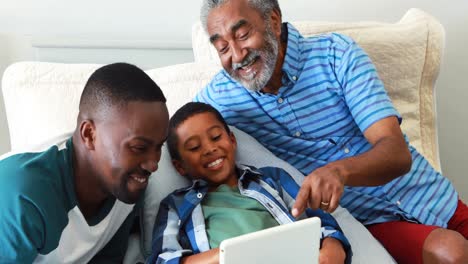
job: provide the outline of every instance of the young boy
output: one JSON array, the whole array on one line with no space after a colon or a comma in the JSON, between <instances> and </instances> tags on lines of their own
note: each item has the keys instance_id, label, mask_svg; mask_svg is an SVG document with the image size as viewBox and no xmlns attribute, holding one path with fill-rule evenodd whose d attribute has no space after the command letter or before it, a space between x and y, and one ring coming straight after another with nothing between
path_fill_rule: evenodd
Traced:
<instances>
[{"instance_id":1,"label":"young boy","mask_svg":"<svg viewBox=\"0 0 468 264\"><path fill-rule=\"evenodd\" d=\"M279 168L269 167L257 169L249 166L237 166L235 162L236 142L235 137L218 111L211 106L203 103L188 103L178 110L170 120L167 144L175 168L182 175L191 179L194 183L189 187L176 190L162 201L155 224L152 248L154 252L147 263L219 263L219 244L225 239L295 221L290 212L299 188L291 176ZM350 263L352 255L350 245L337 223L331 215L322 211L308 209L303 217L319 216L322 222L322 234L320 260L329 263Z\"/></svg>"}]
</instances>

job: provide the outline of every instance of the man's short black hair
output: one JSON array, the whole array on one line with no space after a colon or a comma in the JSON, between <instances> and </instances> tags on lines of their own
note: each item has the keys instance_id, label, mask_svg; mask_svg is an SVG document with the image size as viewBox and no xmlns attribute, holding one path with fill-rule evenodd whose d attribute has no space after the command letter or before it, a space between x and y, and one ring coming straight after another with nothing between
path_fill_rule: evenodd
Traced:
<instances>
[{"instance_id":1,"label":"man's short black hair","mask_svg":"<svg viewBox=\"0 0 468 264\"><path fill-rule=\"evenodd\" d=\"M189 102L176 111L169 121L169 127L167 143L169 153L172 159L176 160L180 160L180 154L177 148L178 141L178 137L176 131L180 124L187 120L189 118L195 115L203 113L212 113L223 125L228 134L230 133L230 129L226 122L218 110L211 105L199 102Z\"/></svg>"},{"instance_id":2,"label":"man's short black hair","mask_svg":"<svg viewBox=\"0 0 468 264\"><path fill-rule=\"evenodd\" d=\"M106 112L108 108L117 107L122 107L133 101L148 102L166 102L166 98L158 85L142 70L136 66L126 63L114 63L102 67L96 70L89 78L85 86L80 99L79 109L80 113L86 113L93 116L99 115L103 112Z\"/></svg>"}]
</instances>

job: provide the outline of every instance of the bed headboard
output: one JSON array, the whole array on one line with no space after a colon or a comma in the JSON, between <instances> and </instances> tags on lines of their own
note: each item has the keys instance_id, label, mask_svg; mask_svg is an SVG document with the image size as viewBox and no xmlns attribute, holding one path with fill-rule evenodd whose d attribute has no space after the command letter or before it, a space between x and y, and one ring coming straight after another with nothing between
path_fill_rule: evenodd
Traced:
<instances>
[{"instance_id":1,"label":"bed headboard","mask_svg":"<svg viewBox=\"0 0 468 264\"><path fill-rule=\"evenodd\" d=\"M31 44L36 62L37 61L67 63L86 63L105 64L117 62L126 62L134 64L144 69L148 69L165 66L191 62L193 61L193 54L190 42L175 41L137 40L88 39L82 38L66 38L44 37L31 37Z\"/></svg>"}]
</instances>

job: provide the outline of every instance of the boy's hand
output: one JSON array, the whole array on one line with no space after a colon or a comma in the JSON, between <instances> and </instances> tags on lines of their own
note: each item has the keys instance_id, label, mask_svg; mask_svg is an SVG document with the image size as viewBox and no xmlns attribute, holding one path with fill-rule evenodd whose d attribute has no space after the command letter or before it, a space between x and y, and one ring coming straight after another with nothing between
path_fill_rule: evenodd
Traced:
<instances>
[{"instance_id":1,"label":"boy's hand","mask_svg":"<svg viewBox=\"0 0 468 264\"><path fill-rule=\"evenodd\" d=\"M340 241L334 238L325 238L322 244L322 248L320 249L319 258L319 263L322 264L343 264L345 260L346 256L346 254L342 245Z\"/></svg>"},{"instance_id":2,"label":"boy's hand","mask_svg":"<svg viewBox=\"0 0 468 264\"><path fill-rule=\"evenodd\" d=\"M180 262L182 264L218 264L219 262L219 248L214 248L216 249L211 249L207 251L200 253L188 256L182 258Z\"/></svg>"}]
</instances>

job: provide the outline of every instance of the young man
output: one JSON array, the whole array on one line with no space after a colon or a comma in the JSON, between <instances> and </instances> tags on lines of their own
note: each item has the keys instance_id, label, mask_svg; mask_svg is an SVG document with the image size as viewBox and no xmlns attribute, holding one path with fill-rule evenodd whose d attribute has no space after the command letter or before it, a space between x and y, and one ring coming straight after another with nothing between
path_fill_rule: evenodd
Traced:
<instances>
[{"instance_id":1,"label":"young man","mask_svg":"<svg viewBox=\"0 0 468 264\"><path fill-rule=\"evenodd\" d=\"M165 103L166 99L158 86L140 68L124 63L116 63L99 68L90 76L81 96L77 126L72 136L43 152L17 154L0 161L0 263L85 263L90 262L121 263L126 250L128 237L151 173L156 171L162 145L167 136L168 112Z\"/></svg>"},{"instance_id":2,"label":"young man","mask_svg":"<svg viewBox=\"0 0 468 264\"><path fill-rule=\"evenodd\" d=\"M282 23L280 6L276 0L204 0L201 17L213 45L217 50L224 69L194 99L211 104L220 111L228 123L249 133L279 157L287 161L303 173L306 177L297 198L294 214L299 214L308 206L314 209L319 207L330 212L334 211L339 203L346 208L371 231L389 251L399 263L442 262L468 262L468 208L458 199L458 195L451 183L431 167L427 161L412 147L407 144L399 126L401 118L394 108L372 63L363 50L351 38L338 34L332 34L305 38L290 24Z\"/></svg>"},{"instance_id":3,"label":"young man","mask_svg":"<svg viewBox=\"0 0 468 264\"><path fill-rule=\"evenodd\" d=\"M295 220L289 211L300 186L282 169L271 167L257 169L247 166L236 166L235 160L236 144L235 137L218 111L211 106L203 103L188 103L178 110L171 119L169 125L168 148L176 170L193 181L192 186L175 191L162 201L155 225L153 237L153 255L149 258L148 263L219 263L219 245L225 239L283 224L289 223ZM319 216L322 221L322 247L320 253L320 263L345 263L350 263L352 253L348 242L337 223L331 215L320 210L308 209L303 217Z\"/></svg>"}]
</instances>

